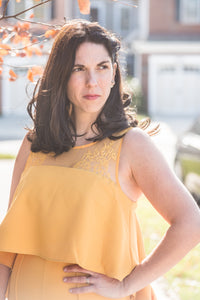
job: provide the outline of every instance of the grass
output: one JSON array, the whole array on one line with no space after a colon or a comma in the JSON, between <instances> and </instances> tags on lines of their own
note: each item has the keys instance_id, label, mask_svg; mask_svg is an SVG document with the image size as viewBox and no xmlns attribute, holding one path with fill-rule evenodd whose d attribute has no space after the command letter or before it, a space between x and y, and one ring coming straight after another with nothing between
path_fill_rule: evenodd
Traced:
<instances>
[{"instance_id":1,"label":"grass","mask_svg":"<svg viewBox=\"0 0 200 300\"><path fill-rule=\"evenodd\" d=\"M172 269L164 276L169 287L171 289L179 296L180 300L190 300L188 299L196 300L200 300L200 244L193 249ZM149 202L143 197L139 201L137 210L137 214L139 218L143 234L146 253L148 254L155 246L168 228L168 225L162 218L153 208ZM184 247L184 240L183 245Z\"/></svg>"},{"instance_id":2,"label":"grass","mask_svg":"<svg viewBox=\"0 0 200 300\"><path fill-rule=\"evenodd\" d=\"M15 155L7 154L0 154L0 159L14 159L17 157Z\"/></svg>"}]
</instances>

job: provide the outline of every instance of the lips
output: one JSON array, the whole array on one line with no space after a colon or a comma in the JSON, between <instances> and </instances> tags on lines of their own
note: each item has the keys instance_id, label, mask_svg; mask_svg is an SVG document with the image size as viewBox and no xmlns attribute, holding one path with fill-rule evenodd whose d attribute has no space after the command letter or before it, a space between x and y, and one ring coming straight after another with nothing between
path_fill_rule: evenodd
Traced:
<instances>
[{"instance_id":1,"label":"lips","mask_svg":"<svg viewBox=\"0 0 200 300\"><path fill-rule=\"evenodd\" d=\"M101 95L93 94L86 94L88 95L84 95L84 99L85 98L88 100L95 100L99 98L100 96Z\"/></svg>"}]
</instances>

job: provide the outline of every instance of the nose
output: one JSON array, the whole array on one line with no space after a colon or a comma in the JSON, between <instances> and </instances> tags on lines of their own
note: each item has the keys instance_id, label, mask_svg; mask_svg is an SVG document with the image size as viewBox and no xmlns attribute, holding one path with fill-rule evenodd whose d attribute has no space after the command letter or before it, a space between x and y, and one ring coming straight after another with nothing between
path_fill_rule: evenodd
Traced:
<instances>
[{"instance_id":1,"label":"nose","mask_svg":"<svg viewBox=\"0 0 200 300\"><path fill-rule=\"evenodd\" d=\"M86 80L86 84L88 87L92 87L97 86L97 78L95 72L90 72L88 71Z\"/></svg>"}]
</instances>

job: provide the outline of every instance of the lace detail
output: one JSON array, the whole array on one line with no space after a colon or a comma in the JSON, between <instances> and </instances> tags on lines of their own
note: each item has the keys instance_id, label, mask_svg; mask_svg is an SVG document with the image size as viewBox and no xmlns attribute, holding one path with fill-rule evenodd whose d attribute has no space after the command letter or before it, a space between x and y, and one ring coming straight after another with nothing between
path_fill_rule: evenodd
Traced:
<instances>
[{"instance_id":1,"label":"lace detail","mask_svg":"<svg viewBox=\"0 0 200 300\"><path fill-rule=\"evenodd\" d=\"M109 169L111 161L116 162L117 158L116 143L116 141L113 141L109 140L108 142L107 138L104 142L103 140L103 145L99 145L94 148L90 149L90 148L85 152L78 162L76 162L73 166L73 168L85 169L86 170L92 171L103 176L105 176L111 178Z\"/></svg>"}]
</instances>

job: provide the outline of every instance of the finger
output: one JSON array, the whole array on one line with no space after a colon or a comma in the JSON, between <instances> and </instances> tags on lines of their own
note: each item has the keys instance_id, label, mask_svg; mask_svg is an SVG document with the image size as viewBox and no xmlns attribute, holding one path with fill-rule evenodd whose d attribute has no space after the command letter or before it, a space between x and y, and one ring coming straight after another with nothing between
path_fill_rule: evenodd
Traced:
<instances>
[{"instance_id":1,"label":"finger","mask_svg":"<svg viewBox=\"0 0 200 300\"><path fill-rule=\"evenodd\" d=\"M97 274L94 272L83 268L78 265L70 265L68 266L67 266L63 268L64 272L78 272L87 274L92 275Z\"/></svg>"},{"instance_id":2,"label":"finger","mask_svg":"<svg viewBox=\"0 0 200 300\"><path fill-rule=\"evenodd\" d=\"M80 276L74 276L70 277L64 277L63 280L64 282L69 283L76 283L83 284L81 283L86 284L93 284L94 282L93 278L92 277Z\"/></svg>"},{"instance_id":3,"label":"finger","mask_svg":"<svg viewBox=\"0 0 200 300\"><path fill-rule=\"evenodd\" d=\"M94 291L94 285L91 285L82 287L71 288L70 287L69 292L73 294L89 293L93 293Z\"/></svg>"}]
</instances>

